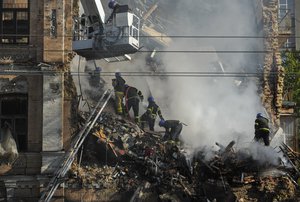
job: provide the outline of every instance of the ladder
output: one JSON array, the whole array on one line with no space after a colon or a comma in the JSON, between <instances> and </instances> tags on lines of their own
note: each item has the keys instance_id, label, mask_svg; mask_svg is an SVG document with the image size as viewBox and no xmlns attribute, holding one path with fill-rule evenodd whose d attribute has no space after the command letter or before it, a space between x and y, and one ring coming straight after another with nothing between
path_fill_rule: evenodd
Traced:
<instances>
[{"instance_id":1,"label":"ladder","mask_svg":"<svg viewBox=\"0 0 300 202\"><path fill-rule=\"evenodd\" d=\"M109 100L112 95L113 91L111 90L106 90L101 97L97 103L95 107L87 119L83 127L78 134L72 143L72 144L66 154L65 154L60 167L57 169L44 191L40 199L39 198L39 202L49 202L59 185L64 181L64 177L71 165L74 160L79 149L83 143L92 128L102 112ZM103 102L104 98L106 100Z\"/></svg>"}]
</instances>

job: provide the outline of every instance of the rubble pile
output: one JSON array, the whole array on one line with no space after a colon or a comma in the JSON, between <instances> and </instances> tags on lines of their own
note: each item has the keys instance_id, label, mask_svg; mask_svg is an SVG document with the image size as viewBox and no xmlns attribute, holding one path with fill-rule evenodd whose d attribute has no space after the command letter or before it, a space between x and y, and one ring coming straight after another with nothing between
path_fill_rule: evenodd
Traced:
<instances>
[{"instance_id":1,"label":"rubble pile","mask_svg":"<svg viewBox=\"0 0 300 202\"><path fill-rule=\"evenodd\" d=\"M163 183L167 186L171 183L178 189L182 189L182 193L189 192L182 183L188 179L182 175L189 171L185 163L185 158L180 152L176 144L172 142L164 144L161 140L162 136L157 133L145 133L136 125L124 119L120 119L109 113L104 113L99 119L97 123L93 129L92 134L86 142L82 165L74 164L70 175L71 176L67 183L75 183L79 186L88 187L93 183L98 189L99 187L114 189L120 192L134 191L139 190L135 197L146 196L145 190L152 191L153 186L160 185L160 189L164 189L168 190L168 187L164 188ZM149 197L154 197L152 192ZM167 198L166 193L163 197ZM165 191L160 192L165 194Z\"/></svg>"},{"instance_id":2,"label":"rubble pile","mask_svg":"<svg viewBox=\"0 0 300 202\"><path fill-rule=\"evenodd\" d=\"M269 177L263 178L259 181L258 188L259 192L260 192L266 196L263 197L267 199L272 197L275 200L280 201L289 199L289 198L295 194L295 186L289 178L285 176L281 177Z\"/></svg>"},{"instance_id":3,"label":"rubble pile","mask_svg":"<svg viewBox=\"0 0 300 202\"><path fill-rule=\"evenodd\" d=\"M239 200L240 201L298 201L295 196L295 187L293 183L286 177L267 177L259 180L254 183L244 185L241 189L241 187L234 187L232 188L235 195Z\"/></svg>"},{"instance_id":4,"label":"rubble pile","mask_svg":"<svg viewBox=\"0 0 300 202\"><path fill-rule=\"evenodd\" d=\"M204 182L207 181L217 183L222 183L224 191L229 190L235 195L236 199L250 201L258 201L255 199L273 201L293 200L297 201L295 197L297 191L298 185L295 180L299 178L299 172L292 162L284 164L278 158L278 164L275 165L267 161L263 162L260 162L252 157L249 153L242 150L235 151L231 148L235 143L232 141L226 148L222 146L220 150L215 153L215 157L208 161L198 165L197 173L193 175L198 175L197 179ZM198 156L196 162L202 161L202 158ZM287 157L288 161L292 159ZM286 150L283 151L285 154Z\"/></svg>"},{"instance_id":5,"label":"rubble pile","mask_svg":"<svg viewBox=\"0 0 300 202\"><path fill-rule=\"evenodd\" d=\"M269 164L259 164L244 151L237 151L233 148L235 141L230 142L226 147L216 143L220 148L210 160L204 160L205 151L199 151L191 158L187 158L187 149L184 144L171 141L163 141L161 132L144 131L128 120L120 118L111 113L105 112L100 116L84 146L83 153L79 152L78 161L72 165L66 185L75 188L84 188L104 190L110 190L110 195L104 200L109 200L117 194L127 196L127 200L135 201L139 200L146 201L208 201L216 199L218 201L234 201L238 200L257 201L262 198L273 201L292 199L295 195L297 185L293 177L296 172L294 168L290 170L284 166L279 167Z\"/></svg>"}]
</instances>

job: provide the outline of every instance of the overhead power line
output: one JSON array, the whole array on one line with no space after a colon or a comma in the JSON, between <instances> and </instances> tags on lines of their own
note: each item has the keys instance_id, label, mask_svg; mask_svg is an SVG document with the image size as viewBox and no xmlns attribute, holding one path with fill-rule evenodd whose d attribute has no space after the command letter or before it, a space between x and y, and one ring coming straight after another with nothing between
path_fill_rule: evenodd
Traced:
<instances>
[{"instance_id":1,"label":"overhead power line","mask_svg":"<svg viewBox=\"0 0 300 202\"><path fill-rule=\"evenodd\" d=\"M143 76L148 77L261 77L265 74L261 72L158 72L145 71L141 72L121 72L122 76L139 77ZM0 71L0 75L53 75L65 73L70 74L74 76L89 76L96 75L94 71L86 72L74 72L52 71L36 71L38 70L32 71L12 70L8 70L6 71ZM101 76L109 76L113 77L115 76L115 72L99 72L100 77ZM292 72L288 73L285 73L286 76L293 76L296 78L300 77L300 75L296 72ZM279 73L277 72L271 72L267 74L271 76L275 76Z\"/></svg>"},{"instance_id":2,"label":"overhead power line","mask_svg":"<svg viewBox=\"0 0 300 202\"><path fill-rule=\"evenodd\" d=\"M185 38L189 39L190 38L198 38L203 39L201 38L208 39L233 39L256 39L275 38L300 38L300 36L292 35L288 36L284 35L281 36L279 33L277 36L268 36L248 35L169 35L164 34L160 35L139 35L140 38ZM44 34L42 35L38 35L10 34L0 34L0 37L25 37L23 36L30 37L50 37L52 36ZM57 38L62 37L67 37L72 38L75 36L71 35L56 35Z\"/></svg>"},{"instance_id":3,"label":"overhead power line","mask_svg":"<svg viewBox=\"0 0 300 202\"><path fill-rule=\"evenodd\" d=\"M276 52L275 50L156 50L156 53L271 53ZM97 54L104 53L123 53L123 51L109 51L109 52L102 50L82 50L79 52L83 53L86 52L97 51ZM45 52L73 52L73 50L66 49L64 50L53 49L51 50L45 50L39 49ZM151 53L154 51L150 50L139 50L136 52L143 53ZM1 50L16 50L16 47L3 47L5 48L1 48ZM37 50L35 49L27 48L30 50ZM26 49L26 47L23 48Z\"/></svg>"}]
</instances>

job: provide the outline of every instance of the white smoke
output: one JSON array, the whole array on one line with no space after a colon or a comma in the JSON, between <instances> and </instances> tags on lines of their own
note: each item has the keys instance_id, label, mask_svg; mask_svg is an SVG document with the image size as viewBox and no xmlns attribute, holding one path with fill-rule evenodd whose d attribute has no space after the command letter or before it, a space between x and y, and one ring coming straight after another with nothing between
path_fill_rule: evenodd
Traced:
<instances>
[{"instance_id":1,"label":"white smoke","mask_svg":"<svg viewBox=\"0 0 300 202\"><path fill-rule=\"evenodd\" d=\"M285 159L284 158L282 155L282 153L279 153L279 149L275 150L275 149L271 147L267 147L258 142L256 142L248 145L246 145L238 151L245 153L246 153L250 156L251 156L253 160L257 161L262 164L265 165L267 164L276 166L280 165L281 161L281 159Z\"/></svg>"},{"instance_id":2,"label":"white smoke","mask_svg":"<svg viewBox=\"0 0 300 202\"><path fill-rule=\"evenodd\" d=\"M164 111L167 119L177 119L188 125L183 128L181 138L188 145L196 150L200 149L206 153L206 161L213 157L213 150L221 149L214 144L217 142L226 147L233 140L237 143L233 146L240 151L246 150L253 159L263 163L267 162L272 165L278 165L279 159L283 156L270 147L266 147L259 143L254 143L254 122L257 112L264 112L258 91L258 82L259 78L246 76L257 72L262 56L254 52L263 50L263 39L259 37L260 31L255 19L256 13L254 3L257 1L239 0L222 1L214 0L209 1L201 0L191 0L187 1L172 1L177 2L171 10L176 21L176 26L169 29L171 36L197 36L195 37L175 37L171 46L167 48L168 53L164 55L165 72L194 72L194 76L170 77L163 81L157 79L151 84L152 89L160 89L159 91L151 90L160 101L166 102ZM213 72L224 73L224 76L203 76L203 74ZM235 73L237 77L231 77L226 73Z\"/></svg>"},{"instance_id":3,"label":"white smoke","mask_svg":"<svg viewBox=\"0 0 300 202\"><path fill-rule=\"evenodd\" d=\"M264 112L258 92L257 85L258 77L247 77L248 73L255 73L259 64L263 63L260 55L254 52L263 50L263 38L250 36L258 36L262 32L258 28L255 18L256 14L254 7L255 0L230 0L226 1L216 0L166 0L160 2L159 8L163 10L163 18L167 16L167 21L174 23L173 26L166 26L167 33L172 39L172 44L167 48L165 53L155 53L162 57L166 74L170 72L191 72L195 74L188 76L172 76L162 79L156 76L138 77L123 72L129 72L146 71L144 56L135 54L132 61L106 64L103 60L96 63L103 68L104 72L114 72L119 69L128 84L136 87L144 93L145 98L151 93L161 108L165 119L178 120L188 125L183 128L181 137L184 142L196 149L204 147L208 150L216 148L215 143L217 142L225 146L233 139L239 148L248 147L254 136L254 122L257 112ZM224 75L214 76L204 76L203 73L213 73L224 73ZM110 79L114 77L106 76L107 87L111 89ZM235 73L237 77L225 76L229 73ZM144 112L141 108L140 115ZM155 130L160 130L157 125Z\"/></svg>"},{"instance_id":4,"label":"white smoke","mask_svg":"<svg viewBox=\"0 0 300 202\"><path fill-rule=\"evenodd\" d=\"M254 8L251 1L242 0L218 1L190 0L188 1L177 1L170 11L176 22L176 26L169 29L171 36L197 36L195 37L177 37L173 39L174 43L168 48L164 58L165 72L200 72L200 74L188 77L168 77L167 81L154 82L160 86L153 85L151 89L161 89L161 86L165 86L163 93L156 94L155 90L151 90L159 99L168 101L168 107L164 110L167 115L166 119L177 119L187 124L182 133L182 140L196 148L207 145L214 145L216 141L226 145L233 140L241 144L249 142L254 138L254 121L256 113L262 110L260 99L257 93L257 79L248 77L229 77L215 76L203 77L201 73L220 72L232 72L245 76L245 72L254 73L259 63L258 58L252 51L261 51L257 38L233 38L241 36L257 36ZM249 51L249 53L230 53L230 51ZM200 36L221 36L217 38L202 37ZM239 86L236 85L237 81L243 83ZM197 51L192 53L189 51Z\"/></svg>"}]
</instances>

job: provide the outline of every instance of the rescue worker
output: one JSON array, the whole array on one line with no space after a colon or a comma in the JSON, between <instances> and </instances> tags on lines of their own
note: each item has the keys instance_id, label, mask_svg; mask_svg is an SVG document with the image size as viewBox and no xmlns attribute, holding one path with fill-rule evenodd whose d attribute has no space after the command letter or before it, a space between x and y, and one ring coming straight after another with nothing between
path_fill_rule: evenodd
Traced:
<instances>
[{"instance_id":1,"label":"rescue worker","mask_svg":"<svg viewBox=\"0 0 300 202\"><path fill-rule=\"evenodd\" d=\"M106 20L106 24L110 22L111 22L114 17L115 14L118 13L131 11L131 9L127 6L129 5L121 5L117 2L114 0L110 0L109 4L108 2L108 6L111 10L112 8L112 12L108 19Z\"/></svg>"},{"instance_id":2,"label":"rescue worker","mask_svg":"<svg viewBox=\"0 0 300 202\"><path fill-rule=\"evenodd\" d=\"M112 20L114 15L117 11L120 5L114 0L110 0L109 4L108 2L108 7L113 10L111 14L107 20L106 23L108 23Z\"/></svg>"},{"instance_id":3,"label":"rescue worker","mask_svg":"<svg viewBox=\"0 0 300 202\"><path fill-rule=\"evenodd\" d=\"M149 97L148 98L148 104L146 112L141 116L141 128L144 129L145 123L146 122L147 122L149 127L150 131L154 131L155 120L156 120L157 115L159 116L161 120L165 120L164 119L161 112L160 108L155 102L153 97L151 96Z\"/></svg>"},{"instance_id":4,"label":"rescue worker","mask_svg":"<svg viewBox=\"0 0 300 202\"><path fill-rule=\"evenodd\" d=\"M124 92L125 96L125 115L129 115L129 112L132 107L134 114L134 119L136 123L139 123L139 105L140 101L143 101L143 97L144 99L142 92L137 89L137 88L130 86L129 87L126 83Z\"/></svg>"},{"instance_id":5,"label":"rescue worker","mask_svg":"<svg viewBox=\"0 0 300 202\"><path fill-rule=\"evenodd\" d=\"M121 73L120 72L116 72L115 75L115 79L112 80L112 84L114 88L115 94L116 113L119 115L122 115L123 113L123 101L125 86L125 80L121 77Z\"/></svg>"},{"instance_id":6,"label":"rescue worker","mask_svg":"<svg viewBox=\"0 0 300 202\"><path fill-rule=\"evenodd\" d=\"M111 9L115 9L115 7L119 5L115 0L110 0L108 4L108 7Z\"/></svg>"},{"instance_id":7,"label":"rescue worker","mask_svg":"<svg viewBox=\"0 0 300 202\"><path fill-rule=\"evenodd\" d=\"M163 119L159 122L159 126L165 128L165 134L163 138L163 140L168 140L179 141L179 136L182 130L183 126L183 124L178 120L163 120Z\"/></svg>"},{"instance_id":8,"label":"rescue worker","mask_svg":"<svg viewBox=\"0 0 300 202\"><path fill-rule=\"evenodd\" d=\"M269 138L270 131L269 124L269 120L262 115L262 113L258 113L256 117L254 128L255 128L255 135L254 139L257 141L260 141L258 140L263 139L265 146L269 146L270 143Z\"/></svg>"}]
</instances>

